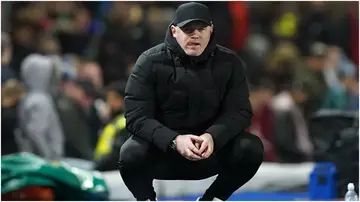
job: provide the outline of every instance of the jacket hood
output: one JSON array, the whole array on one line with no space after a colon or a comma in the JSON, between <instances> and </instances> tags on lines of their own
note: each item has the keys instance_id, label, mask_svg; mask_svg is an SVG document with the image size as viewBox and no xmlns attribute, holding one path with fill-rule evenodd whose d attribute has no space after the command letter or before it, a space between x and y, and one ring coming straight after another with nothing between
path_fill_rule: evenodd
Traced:
<instances>
[{"instance_id":1,"label":"jacket hood","mask_svg":"<svg viewBox=\"0 0 360 202\"><path fill-rule=\"evenodd\" d=\"M180 58L189 58L190 60L197 61L201 61L205 60L215 51L216 47L215 33L215 27L209 41L209 42L207 46L201 55L197 56L191 56L187 55L181 47L176 40L172 35L171 30L171 25L173 25L173 21L168 27L167 32L165 38L165 43L166 45L170 50L173 54Z\"/></svg>"},{"instance_id":2,"label":"jacket hood","mask_svg":"<svg viewBox=\"0 0 360 202\"><path fill-rule=\"evenodd\" d=\"M21 77L29 91L35 91L50 92L59 85L59 76L61 72L58 64L55 58L53 57L36 54L31 54L25 58L21 65L20 74L21 72Z\"/></svg>"}]
</instances>

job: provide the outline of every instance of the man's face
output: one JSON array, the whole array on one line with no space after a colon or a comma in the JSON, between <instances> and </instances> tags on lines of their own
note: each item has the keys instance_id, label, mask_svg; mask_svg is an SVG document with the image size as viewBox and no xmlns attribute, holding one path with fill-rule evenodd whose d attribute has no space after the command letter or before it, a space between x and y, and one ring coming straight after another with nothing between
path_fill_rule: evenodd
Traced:
<instances>
[{"instance_id":1,"label":"man's face","mask_svg":"<svg viewBox=\"0 0 360 202\"><path fill-rule=\"evenodd\" d=\"M6 66L10 64L12 57L12 52L11 48L4 48L4 49L1 56L1 64L2 66Z\"/></svg>"},{"instance_id":2,"label":"man's face","mask_svg":"<svg viewBox=\"0 0 360 202\"><path fill-rule=\"evenodd\" d=\"M86 62L88 63L84 63L79 72L79 78L83 78L91 80L91 81L96 88L100 88L103 86L102 73L101 68L98 64L90 62Z\"/></svg>"},{"instance_id":3,"label":"man's face","mask_svg":"<svg viewBox=\"0 0 360 202\"><path fill-rule=\"evenodd\" d=\"M123 97L116 92L114 91L108 91L107 94L107 104L110 108L112 112L114 112L118 111L122 109L124 105L124 102Z\"/></svg>"},{"instance_id":4,"label":"man's face","mask_svg":"<svg viewBox=\"0 0 360 202\"><path fill-rule=\"evenodd\" d=\"M195 23L190 23L181 28L178 27L173 25L171 27L172 34L186 54L190 56L197 56L201 55L207 46L210 40L211 35L213 31L213 26L207 26L206 24L199 22L193 22Z\"/></svg>"},{"instance_id":5,"label":"man's face","mask_svg":"<svg viewBox=\"0 0 360 202\"><path fill-rule=\"evenodd\" d=\"M93 101L93 98L89 97L86 93L85 90L78 85L72 82L66 82L64 85L64 89L68 96L69 95L71 97L78 103L85 108L86 108L90 107Z\"/></svg>"},{"instance_id":6,"label":"man's face","mask_svg":"<svg viewBox=\"0 0 360 202\"><path fill-rule=\"evenodd\" d=\"M293 92L293 98L295 102L295 103L300 104L302 104L306 102L308 98L308 94L306 92L298 90L297 90Z\"/></svg>"},{"instance_id":7,"label":"man's face","mask_svg":"<svg viewBox=\"0 0 360 202\"><path fill-rule=\"evenodd\" d=\"M320 71L324 69L325 65L326 62L324 57L310 57L310 65L314 71Z\"/></svg>"}]
</instances>

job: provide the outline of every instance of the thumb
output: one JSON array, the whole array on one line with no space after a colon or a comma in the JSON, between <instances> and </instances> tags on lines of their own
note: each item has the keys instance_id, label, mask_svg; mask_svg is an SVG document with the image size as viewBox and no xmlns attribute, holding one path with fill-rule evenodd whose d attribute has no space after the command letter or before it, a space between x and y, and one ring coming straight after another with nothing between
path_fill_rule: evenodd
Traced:
<instances>
[{"instance_id":1,"label":"thumb","mask_svg":"<svg viewBox=\"0 0 360 202\"><path fill-rule=\"evenodd\" d=\"M201 144L199 151L202 155L204 151L205 152L208 147L208 143L206 142L205 142Z\"/></svg>"}]
</instances>

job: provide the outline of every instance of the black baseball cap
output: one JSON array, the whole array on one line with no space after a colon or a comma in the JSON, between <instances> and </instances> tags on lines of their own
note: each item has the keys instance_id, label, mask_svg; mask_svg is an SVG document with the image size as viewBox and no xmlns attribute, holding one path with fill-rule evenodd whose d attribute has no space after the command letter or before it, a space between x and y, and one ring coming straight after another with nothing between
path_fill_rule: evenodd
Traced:
<instances>
[{"instance_id":1,"label":"black baseball cap","mask_svg":"<svg viewBox=\"0 0 360 202\"><path fill-rule=\"evenodd\" d=\"M185 3L179 6L177 10L176 9L175 17L173 23L176 26L180 27L180 28L186 25L191 22L198 21L200 21L204 23L209 26L212 24L211 15L209 11L208 7L200 3L192 2L188 3Z\"/></svg>"}]
</instances>

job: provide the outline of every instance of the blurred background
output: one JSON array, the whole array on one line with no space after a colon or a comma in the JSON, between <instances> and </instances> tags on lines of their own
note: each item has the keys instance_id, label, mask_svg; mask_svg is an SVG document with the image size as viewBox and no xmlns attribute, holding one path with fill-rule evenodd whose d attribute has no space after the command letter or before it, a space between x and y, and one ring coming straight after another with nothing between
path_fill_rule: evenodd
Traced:
<instances>
[{"instance_id":1,"label":"blurred background","mask_svg":"<svg viewBox=\"0 0 360 202\"><path fill-rule=\"evenodd\" d=\"M2 176L4 176L3 165L14 161L13 155L25 150L24 140L37 138L36 143L45 142L41 147L44 151L56 147L64 148L60 155L48 156L43 152L33 152L40 158L65 161L73 166L88 170L97 170L103 172L112 200L131 200L131 196L123 185L117 169L118 151L127 135L123 115L123 98L126 81L137 58L142 52L153 46L163 42L166 30L177 7L182 2L75 2L35 2L1 2L1 138ZM298 192L305 194L296 197L304 199L317 195L316 188L309 190L310 185L320 183L330 196L321 195L323 200L343 196L348 183L353 182L358 185L359 156L358 127L359 91L359 2L314 2L201 2L208 6L212 14L218 43L235 51L246 62L246 71L250 89L250 98L254 114L253 121L248 130L261 138L265 146L265 162L255 177L244 190L254 194L253 198L243 195L231 199L238 200L295 200L295 195L282 198L258 194L262 192L274 193L280 191L288 193ZM207 185L199 184L192 189L186 184L175 182L171 186L178 187L176 192L163 184L156 184L161 199L195 199ZM331 168L336 168L336 174L322 170L330 180L321 183L312 178L319 162L328 162ZM40 88L44 89L41 93L51 98L51 105L25 108L35 100L29 99ZM46 58L34 63L27 57L37 53ZM18 200L12 192L2 189L2 196ZM47 189L36 189L40 193L37 197L55 194ZM25 127L30 121L36 129L31 131ZM29 193L36 193L20 187L17 191ZM276 176L278 172L278 178L271 178L267 185L264 178ZM295 181L298 174L299 182L293 186L289 181ZM7 174L13 171L13 164L9 164ZM10 157L11 161L5 161L3 155ZM281 185L274 183L281 180L286 182ZM40 129L47 127L47 131L42 134ZM286 172L292 180L286 179ZM50 113L53 118L47 118Z\"/></svg>"}]
</instances>

